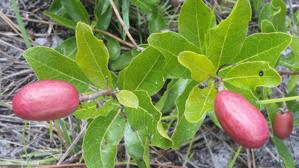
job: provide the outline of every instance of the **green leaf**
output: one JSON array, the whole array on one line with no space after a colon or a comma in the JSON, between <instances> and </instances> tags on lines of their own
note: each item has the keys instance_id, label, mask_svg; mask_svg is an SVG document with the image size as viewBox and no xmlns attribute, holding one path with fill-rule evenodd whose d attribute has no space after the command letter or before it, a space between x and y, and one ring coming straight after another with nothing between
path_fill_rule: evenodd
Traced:
<instances>
[{"instance_id":1,"label":"green leaf","mask_svg":"<svg viewBox=\"0 0 299 168\"><path fill-rule=\"evenodd\" d=\"M121 55L117 60L113 61L110 62L110 68L115 71L124 69L126 67L130 64L135 56L139 54L140 53L136 50L131 50L122 54Z\"/></svg>"},{"instance_id":2,"label":"green leaf","mask_svg":"<svg viewBox=\"0 0 299 168\"><path fill-rule=\"evenodd\" d=\"M178 59L179 63L180 63L184 66L190 70L192 79L198 82L200 82L209 78L210 77L215 77L215 69L213 64L206 56L192 52L188 51L184 51L179 54Z\"/></svg>"},{"instance_id":3,"label":"green leaf","mask_svg":"<svg viewBox=\"0 0 299 168\"><path fill-rule=\"evenodd\" d=\"M217 68L225 64L230 64L234 63L234 58L238 55L246 36L248 24L251 19L251 9L249 0L238 0L233 9L230 15L224 20L215 28L211 29L209 37L209 44L207 52L207 55Z\"/></svg>"},{"instance_id":4,"label":"green leaf","mask_svg":"<svg viewBox=\"0 0 299 168\"><path fill-rule=\"evenodd\" d=\"M121 49L120 43L116 40L112 38L108 37L106 38L108 42L107 45L107 46L109 53L109 59L113 61L118 59L120 57Z\"/></svg>"},{"instance_id":5,"label":"green leaf","mask_svg":"<svg viewBox=\"0 0 299 168\"><path fill-rule=\"evenodd\" d=\"M215 23L215 17L213 11L205 4L203 0L186 0L181 8L181 9L179 17L179 22L178 26L179 32L182 35L197 46L199 46L200 49L205 51L206 40L207 34L209 30Z\"/></svg>"},{"instance_id":6,"label":"green leaf","mask_svg":"<svg viewBox=\"0 0 299 168\"><path fill-rule=\"evenodd\" d=\"M277 31L272 22L268 20L262 20L261 26L261 30L263 33L267 33L276 32Z\"/></svg>"},{"instance_id":7,"label":"green leaf","mask_svg":"<svg viewBox=\"0 0 299 168\"><path fill-rule=\"evenodd\" d=\"M271 5L272 3L273 9L273 21L272 21L276 29L281 32L286 32L287 30L286 24L287 10L286 6L285 1L281 0L272 0Z\"/></svg>"},{"instance_id":8,"label":"green leaf","mask_svg":"<svg viewBox=\"0 0 299 168\"><path fill-rule=\"evenodd\" d=\"M158 5L159 1L160 0L146 0L148 1L140 0L132 0L132 2L131 0L132 4L136 6L142 10L142 11L147 13L152 12L152 8L157 5Z\"/></svg>"},{"instance_id":9,"label":"green leaf","mask_svg":"<svg viewBox=\"0 0 299 168\"><path fill-rule=\"evenodd\" d=\"M197 85L197 82L191 81L193 82L189 82L187 87L183 93L184 94L180 95L176 101L177 109L177 121L174 132L173 133L171 137L171 138L173 141L173 148L178 149L182 144L188 142L186 141L191 140L196 133L197 131L200 127L202 123L202 122L195 123L191 123L187 121L184 115L186 101L189 95L189 94L193 88L193 87Z\"/></svg>"},{"instance_id":10,"label":"green leaf","mask_svg":"<svg viewBox=\"0 0 299 168\"><path fill-rule=\"evenodd\" d=\"M76 41L75 37L71 37L67 39L63 41L64 42L60 44L56 49L58 51L63 55L72 59L75 60L77 49Z\"/></svg>"},{"instance_id":11,"label":"green leaf","mask_svg":"<svg viewBox=\"0 0 299 168\"><path fill-rule=\"evenodd\" d=\"M79 0L66 0L62 1L58 0L53 0L50 6L46 12L45 11L45 15L49 17L56 22L62 25L71 29L75 29L76 23L76 22L81 21L82 21L89 24L90 22L88 14L85 8L81 3Z\"/></svg>"},{"instance_id":12,"label":"green leaf","mask_svg":"<svg viewBox=\"0 0 299 168\"><path fill-rule=\"evenodd\" d=\"M26 60L30 65L40 80L63 80L67 81L71 83L81 92L85 92L95 87L90 84L89 80L86 77L81 70L73 60L60 54L59 52L53 49L45 47L34 47L25 51L24 56Z\"/></svg>"},{"instance_id":13,"label":"green leaf","mask_svg":"<svg viewBox=\"0 0 299 168\"><path fill-rule=\"evenodd\" d=\"M111 21L112 15L112 8L110 7L109 0L96 0L96 2L94 11L95 21L96 27L102 30L106 30L109 26Z\"/></svg>"},{"instance_id":14,"label":"green leaf","mask_svg":"<svg viewBox=\"0 0 299 168\"><path fill-rule=\"evenodd\" d=\"M161 52L164 55L165 59L165 64L164 68L170 78L190 78L190 72L184 67L179 63L177 58L179 53L186 50L196 52L198 52L198 48L186 39L181 35L177 33L173 32L165 32L161 33L155 33L151 34L148 40L149 45L155 48Z\"/></svg>"},{"instance_id":15,"label":"green leaf","mask_svg":"<svg viewBox=\"0 0 299 168\"><path fill-rule=\"evenodd\" d=\"M124 134L124 138L126 150L130 156L134 159L137 164L139 168L149 168L150 166L149 150L149 146L147 138L143 135L141 134L137 131L133 131L129 124L126 124L125 132Z\"/></svg>"},{"instance_id":16,"label":"green leaf","mask_svg":"<svg viewBox=\"0 0 299 168\"><path fill-rule=\"evenodd\" d=\"M272 23L273 19L273 12L272 5L270 3L266 3L268 4L265 4L261 10L259 17L258 16L258 21L259 27L262 27L262 23L265 19L266 20Z\"/></svg>"},{"instance_id":17,"label":"green leaf","mask_svg":"<svg viewBox=\"0 0 299 168\"><path fill-rule=\"evenodd\" d=\"M181 95L184 90L185 90L188 80L184 79L175 79L177 80L173 80L167 85L167 89L163 94L163 95L156 104L155 106L163 113L171 112L170 111L175 106L175 102L178 96Z\"/></svg>"},{"instance_id":18,"label":"green leaf","mask_svg":"<svg viewBox=\"0 0 299 168\"><path fill-rule=\"evenodd\" d=\"M118 98L119 103L126 107L137 108L138 108L139 104L139 101L137 97L133 92L126 90L122 90L120 91L116 94L117 100Z\"/></svg>"},{"instance_id":19,"label":"green leaf","mask_svg":"<svg viewBox=\"0 0 299 168\"><path fill-rule=\"evenodd\" d=\"M154 48L148 47L150 48L147 48L141 53L137 56L135 58L131 64L125 69L123 70L124 72L120 75L125 75L124 76L123 78L120 76L123 80L122 82L123 82L121 87L122 89L131 90L143 90L147 91L150 95L153 95L161 89L163 85L165 80L164 77L164 73L162 68L164 65L164 58L161 53L160 53L156 50Z\"/></svg>"},{"instance_id":20,"label":"green leaf","mask_svg":"<svg viewBox=\"0 0 299 168\"><path fill-rule=\"evenodd\" d=\"M168 148L172 146L172 141L168 135L167 136L166 132L161 124L161 112L152 104L151 97L144 91L134 91L135 95L138 97L139 101L139 105L138 109L130 108L126 108L126 114L129 122L132 128L137 131L141 132L150 137L154 136L153 138L153 142L152 142L154 145L164 149Z\"/></svg>"},{"instance_id":21,"label":"green leaf","mask_svg":"<svg viewBox=\"0 0 299 168\"><path fill-rule=\"evenodd\" d=\"M118 102L113 101L115 100L109 99L111 100L96 100L99 102L94 102L96 101L82 103L79 108L75 111L74 116L79 119L83 120L94 119L98 117L99 116L107 116L110 112L115 110L119 108L119 106Z\"/></svg>"},{"instance_id":22,"label":"green leaf","mask_svg":"<svg viewBox=\"0 0 299 168\"><path fill-rule=\"evenodd\" d=\"M255 61L257 62L248 62L239 64L231 68L227 69L228 71L224 77L223 76L223 81L240 88L253 90L257 87L259 86L270 87L275 87L280 84L281 80L280 76L275 69L270 66L267 62L259 61Z\"/></svg>"},{"instance_id":23,"label":"green leaf","mask_svg":"<svg viewBox=\"0 0 299 168\"><path fill-rule=\"evenodd\" d=\"M117 152L117 147L123 135L125 126L125 120L120 117L120 111L113 111L106 117L99 117L92 121L88 127L85 135L83 141L83 156L86 164L88 168L114 168L115 159Z\"/></svg>"},{"instance_id":24,"label":"green leaf","mask_svg":"<svg viewBox=\"0 0 299 168\"><path fill-rule=\"evenodd\" d=\"M195 123L202 122L209 111L213 111L214 107L214 100L217 93L217 91L213 83L208 86L208 87L201 89L200 89L198 85L193 88L190 93L186 101L184 115L188 122Z\"/></svg>"},{"instance_id":25,"label":"green leaf","mask_svg":"<svg viewBox=\"0 0 299 168\"><path fill-rule=\"evenodd\" d=\"M265 61L269 63L270 65L274 67L276 65L282 51L286 49L289 45L291 43L292 37L289 35L285 33L275 32L271 33L256 33L247 37L244 43L240 53L236 60L237 61L245 62L246 61Z\"/></svg>"},{"instance_id":26,"label":"green leaf","mask_svg":"<svg viewBox=\"0 0 299 168\"><path fill-rule=\"evenodd\" d=\"M289 146L287 146L283 143L284 142L278 139L279 138L271 137L272 142L273 142L278 153L283 162L285 168L295 168L295 164L293 158L292 160L292 155L288 147Z\"/></svg>"},{"instance_id":27,"label":"green leaf","mask_svg":"<svg viewBox=\"0 0 299 168\"><path fill-rule=\"evenodd\" d=\"M151 13L149 13L147 17L148 21L148 29L150 34L153 33L160 32L162 30L166 28L166 23L165 19L163 15L163 10L158 6L155 8L153 8Z\"/></svg>"},{"instance_id":28,"label":"green leaf","mask_svg":"<svg viewBox=\"0 0 299 168\"><path fill-rule=\"evenodd\" d=\"M68 14L75 22L79 22L80 21L84 22L88 24L90 23L90 20L87 12L85 8L81 3L80 0L65 0L61 1L62 6L63 6Z\"/></svg>"},{"instance_id":29,"label":"green leaf","mask_svg":"<svg viewBox=\"0 0 299 168\"><path fill-rule=\"evenodd\" d=\"M108 68L109 53L102 40L97 39L93 34L92 29L87 25L81 22L79 22L76 27L76 35L77 45L78 49L76 57L76 61L79 66L85 74L89 79L91 81L97 86L102 89L109 87L112 85L111 74ZM108 87L107 85L108 82Z\"/></svg>"}]
</instances>

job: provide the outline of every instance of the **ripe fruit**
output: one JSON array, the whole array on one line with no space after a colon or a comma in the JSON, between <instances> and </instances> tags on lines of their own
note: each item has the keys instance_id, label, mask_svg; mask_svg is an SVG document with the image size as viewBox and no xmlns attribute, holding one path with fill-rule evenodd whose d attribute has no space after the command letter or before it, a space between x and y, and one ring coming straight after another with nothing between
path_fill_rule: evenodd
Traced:
<instances>
[{"instance_id":1,"label":"ripe fruit","mask_svg":"<svg viewBox=\"0 0 299 168\"><path fill-rule=\"evenodd\" d=\"M44 80L29 84L24 87L18 91L14 97L12 102L13 106L13 110L17 116L23 119L28 120L42 121L47 120L52 120L60 118L67 116L76 110L79 105L79 94L74 86L64 81L56 80Z\"/></svg>"},{"instance_id":2,"label":"ripe fruit","mask_svg":"<svg viewBox=\"0 0 299 168\"><path fill-rule=\"evenodd\" d=\"M269 134L269 129L266 120L260 111L247 100L239 94L226 90L221 90L217 95L215 101L215 109L216 115L222 127L227 134L235 141L239 144L245 147L250 148L258 148L264 145L267 141Z\"/></svg>"},{"instance_id":3,"label":"ripe fruit","mask_svg":"<svg viewBox=\"0 0 299 168\"><path fill-rule=\"evenodd\" d=\"M292 131L293 127L293 113L291 112L280 112L276 113L273 123L273 131L275 136L281 139L283 139L288 138Z\"/></svg>"}]
</instances>

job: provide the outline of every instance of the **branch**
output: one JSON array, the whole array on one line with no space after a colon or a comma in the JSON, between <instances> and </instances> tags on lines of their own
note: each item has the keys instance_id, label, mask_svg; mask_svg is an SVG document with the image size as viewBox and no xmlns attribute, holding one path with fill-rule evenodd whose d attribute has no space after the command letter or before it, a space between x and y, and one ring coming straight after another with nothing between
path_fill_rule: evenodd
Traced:
<instances>
[{"instance_id":1,"label":"branch","mask_svg":"<svg viewBox=\"0 0 299 168\"><path fill-rule=\"evenodd\" d=\"M123 40L116 36L108 32L98 29L94 29L95 32L98 32L102 34L110 37L118 41L122 44L127 46L131 48L135 48L135 45L124 40Z\"/></svg>"},{"instance_id":2,"label":"branch","mask_svg":"<svg viewBox=\"0 0 299 168\"><path fill-rule=\"evenodd\" d=\"M278 71L280 75L299 75L299 72L283 71Z\"/></svg>"},{"instance_id":3,"label":"branch","mask_svg":"<svg viewBox=\"0 0 299 168\"><path fill-rule=\"evenodd\" d=\"M80 102L88 101L93 100L99 97L104 96L110 96L114 97L116 96L116 92L110 90L107 90L103 91L99 91L89 95L81 95L79 99L80 99Z\"/></svg>"}]
</instances>

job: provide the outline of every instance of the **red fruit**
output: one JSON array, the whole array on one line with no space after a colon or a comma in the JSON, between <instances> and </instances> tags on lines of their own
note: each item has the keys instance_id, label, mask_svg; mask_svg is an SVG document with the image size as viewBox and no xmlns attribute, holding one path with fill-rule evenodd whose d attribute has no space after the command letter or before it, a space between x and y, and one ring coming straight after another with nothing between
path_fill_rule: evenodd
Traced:
<instances>
[{"instance_id":1,"label":"red fruit","mask_svg":"<svg viewBox=\"0 0 299 168\"><path fill-rule=\"evenodd\" d=\"M79 105L79 94L74 86L64 81L56 80L44 80L29 84L19 90L14 97L12 102L13 106L13 110L16 115L23 119L28 120L43 121L48 120L52 120L60 118L67 116L76 110Z\"/></svg>"},{"instance_id":2,"label":"red fruit","mask_svg":"<svg viewBox=\"0 0 299 168\"><path fill-rule=\"evenodd\" d=\"M267 141L269 134L269 130L266 119L264 117L261 112L246 99L239 94L227 90L223 90L218 93L215 100L215 109L216 115L222 127L227 134L235 141L239 144L245 147L250 148L258 148L264 145Z\"/></svg>"},{"instance_id":3,"label":"red fruit","mask_svg":"<svg viewBox=\"0 0 299 168\"><path fill-rule=\"evenodd\" d=\"M288 138L292 131L293 127L293 113L291 112L277 112L273 122L273 131L275 136L281 139L285 139Z\"/></svg>"}]
</instances>

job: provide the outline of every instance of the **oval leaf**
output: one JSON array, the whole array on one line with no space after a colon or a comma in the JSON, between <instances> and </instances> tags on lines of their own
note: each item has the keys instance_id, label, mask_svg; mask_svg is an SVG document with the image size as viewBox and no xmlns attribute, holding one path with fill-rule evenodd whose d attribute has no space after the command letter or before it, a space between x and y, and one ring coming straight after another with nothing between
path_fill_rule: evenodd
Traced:
<instances>
[{"instance_id":1,"label":"oval leaf","mask_svg":"<svg viewBox=\"0 0 299 168\"><path fill-rule=\"evenodd\" d=\"M138 108L139 104L139 102L138 98L133 92L126 90L122 90L116 94L117 100L118 98L119 103L126 107L137 108Z\"/></svg>"},{"instance_id":2,"label":"oval leaf","mask_svg":"<svg viewBox=\"0 0 299 168\"><path fill-rule=\"evenodd\" d=\"M209 78L210 77L214 77L215 75L215 69L213 64L206 56L189 51L184 51L179 54L178 61L184 66L190 70L192 79L193 79L196 81L200 82Z\"/></svg>"}]
</instances>

